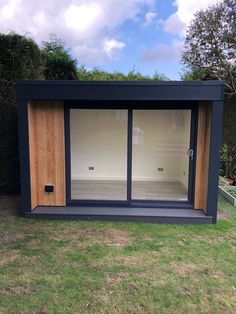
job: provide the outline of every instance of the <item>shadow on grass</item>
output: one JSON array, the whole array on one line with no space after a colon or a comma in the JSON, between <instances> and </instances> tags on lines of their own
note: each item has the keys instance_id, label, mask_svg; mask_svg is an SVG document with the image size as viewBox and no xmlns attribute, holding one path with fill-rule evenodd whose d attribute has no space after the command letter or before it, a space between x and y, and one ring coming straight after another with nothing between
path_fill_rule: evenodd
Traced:
<instances>
[{"instance_id":1,"label":"shadow on grass","mask_svg":"<svg viewBox=\"0 0 236 314\"><path fill-rule=\"evenodd\" d=\"M13 216L19 216L20 214L20 195L16 194L18 195L0 195L0 217Z\"/></svg>"}]
</instances>

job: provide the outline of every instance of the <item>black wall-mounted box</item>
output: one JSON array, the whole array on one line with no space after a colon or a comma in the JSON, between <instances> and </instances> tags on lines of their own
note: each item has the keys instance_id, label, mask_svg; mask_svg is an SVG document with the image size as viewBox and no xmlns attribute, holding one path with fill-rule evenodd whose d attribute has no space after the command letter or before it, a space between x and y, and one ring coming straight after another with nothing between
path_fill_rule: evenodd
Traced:
<instances>
[{"instance_id":1,"label":"black wall-mounted box","mask_svg":"<svg viewBox=\"0 0 236 314\"><path fill-rule=\"evenodd\" d=\"M45 192L50 193L54 191L54 186L52 185L45 185Z\"/></svg>"}]
</instances>

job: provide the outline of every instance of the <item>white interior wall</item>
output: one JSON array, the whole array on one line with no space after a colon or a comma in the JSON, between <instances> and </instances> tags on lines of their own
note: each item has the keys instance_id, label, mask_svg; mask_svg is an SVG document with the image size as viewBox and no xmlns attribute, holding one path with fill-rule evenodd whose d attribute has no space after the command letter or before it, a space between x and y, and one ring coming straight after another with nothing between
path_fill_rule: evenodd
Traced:
<instances>
[{"instance_id":1,"label":"white interior wall","mask_svg":"<svg viewBox=\"0 0 236 314\"><path fill-rule=\"evenodd\" d=\"M70 109L71 141L71 169L72 179L117 180L126 180L127 172L127 134L128 114L126 110L104 110ZM89 170L89 167L94 167L94 170Z\"/></svg>"},{"instance_id":2,"label":"white interior wall","mask_svg":"<svg viewBox=\"0 0 236 314\"><path fill-rule=\"evenodd\" d=\"M187 191L188 187L188 183L189 169L189 157L185 157L180 160L179 171L179 181L183 184Z\"/></svg>"},{"instance_id":3,"label":"white interior wall","mask_svg":"<svg viewBox=\"0 0 236 314\"><path fill-rule=\"evenodd\" d=\"M188 171L186 168L188 161L187 151L189 144L190 111L186 110L134 110L133 115L133 130L134 134L133 149L133 178L140 180L165 180L186 182ZM162 168L164 171L158 171L158 168Z\"/></svg>"},{"instance_id":4,"label":"white interior wall","mask_svg":"<svg viewBox=\"0 0 236 314\"><path fill-rule=\"evenodd\" d=\"M182 126L183 130L184 150L183 155L181 159L180 166L179 171L180 169L179 178L180 181L185 187L187 191L188 188L189 166L189 157L187 153L190 147L190 138L191 118L191 112L190 110L188 110L183 111L183 121Z\"/></svg>"},{"instance_id":5,"label":"white interior wall","mask_svg":"<svg viewBox=\"0 0 236 314\"><path fill-rule=\"evenodd\" d=\"M134 110L133 115L133 180L162 180L181 181L187 188L188 180L188 160L187 151L189 147L190 111L186 110ZM127 130L128 118L126 110L104 110L70 109L71 131L71 165L72 179L119 180L126 180L127 172ZM158 171L158 168L163 168L163 171ZM88 170L92 166L95 170Z\"/></svg>"}]
</instances>

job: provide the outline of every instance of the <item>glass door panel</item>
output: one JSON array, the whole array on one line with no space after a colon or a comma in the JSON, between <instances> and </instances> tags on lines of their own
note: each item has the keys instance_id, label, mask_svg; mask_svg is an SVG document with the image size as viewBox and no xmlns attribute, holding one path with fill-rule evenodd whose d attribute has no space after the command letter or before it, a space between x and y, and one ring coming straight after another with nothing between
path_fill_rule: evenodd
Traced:
<instances>
[{"instance_id":1,"label":"glass door panel","mask_svg":"<svg viewBox=\"0 0 236 314\"><path fill-rule=\"evenodd\" d=\"M127 158L128 110L98 109L70 109L70 130L71 152L71 200L127 200Z\"/></svg>"},{"instance_id":2,"label":"glass door panel","mask_svg":"<svg viewBox=\"0 0 236 314\"><path fill-rule=\"evenodd\" d=\"M188 201L189 171L189 158L188 151L190 147L191 110L133 110L133 127L132 150L132 199L138 200L183 201Z\"/></svg>"}]
</instances>

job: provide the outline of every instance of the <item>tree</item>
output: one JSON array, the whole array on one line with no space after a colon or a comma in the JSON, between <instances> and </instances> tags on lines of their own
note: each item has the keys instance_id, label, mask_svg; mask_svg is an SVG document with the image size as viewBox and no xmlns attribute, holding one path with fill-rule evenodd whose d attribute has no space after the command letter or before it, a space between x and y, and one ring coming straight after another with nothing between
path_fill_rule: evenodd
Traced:
<instances>
[{"instance_id":1,"label":"tree","mask_svg":"<svg viewBox=\"0 0 236 314\"><path fill-rule=\"evenodd\" d=\"M64 48L64 44L58 39L53 35L52 35L49 42L44 42L42 52L43 52L45 65L43 74L44 72L45 79L50 80L61 80L76 79L77 65L77 61L73 58L71 56L68 51Z\"/></svg>"},{"instance_id":2,"label":"tree","mask_svg":"<svg viewBox=\"0 0 236 314\"><path fill-rule=\"evenodd\" d=\"M0 192L16 192L19 187L18 137L17 126L17 111L15 89L15 81L18 79L38 79L42 78L42 58L40 49L34 41L30 38L13 33L8 34L0 34Z\"/></svg>"},{"instance_id":3,"label":"tree","mask_svg":"<svg viewBox=\"0 0 236 314\"><path fill-rule=\"evenodd\" d=\"M232 94L236 94L236 0L223 0L223 1L205 10L201 10L196 13L188 29L183 52L182 59L183 64L189 68L193 74L197 72L200 77L221 80L225 80L226 93Z\"/></svg>"},{"instance_id":4,"label":"tree","mask_svg":"<svg viewBox=\"0 0 236 314\"><path fill-rule=\"evenodd\" d=\"M225 158L221 158L221 162L222 174L228 177L233 178L236 182L236 122L235 124L236 116L236 95L233 95L230 97L226 94L224 105L223 131L222 134L222 157L224 156Z\"/></svg>"},{"instance_id":5,"label":"tree","mask_svg":"<svg viewBox=\"0 0 236 314\"><path fill-rule=\"evenodd\" d=\"M77 79L80 80L132 80L169 80L166 76L162 74L158 74L157 72L151 77L147 75L144 75L139 72L134 68L126 74L119 72L114 72L112 73L101 70L97 68L95 68L91 71L87 71L85 67L83 66L82 66L78 68L77 75Z\"/></svg>"},{"instance_id":6,"label":"tree","mask_svg":"<svg viewBox=\"0 0 236 314\"><path fill-rule=\"evenodd\" d=\"M236 180L236 125L235 121L236 117L236 0L225 0L205 10L197 12L187 31L182 60L183 64L187 67L187 71L182 75L182 79L192 80L207 79L214 79L225 80L225 99L223 125L221 165L221 174L232 177Z\"/></svg>"}]
</instances>

